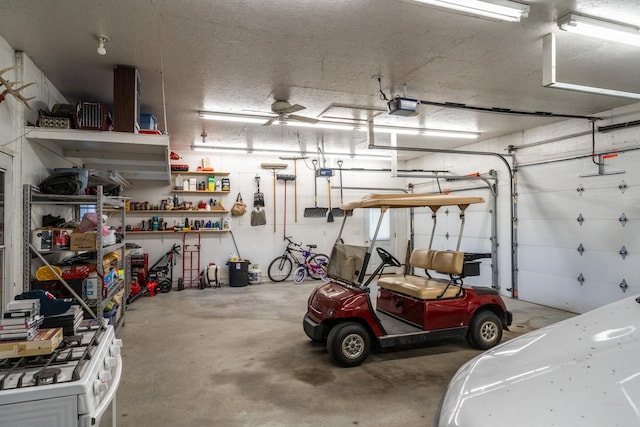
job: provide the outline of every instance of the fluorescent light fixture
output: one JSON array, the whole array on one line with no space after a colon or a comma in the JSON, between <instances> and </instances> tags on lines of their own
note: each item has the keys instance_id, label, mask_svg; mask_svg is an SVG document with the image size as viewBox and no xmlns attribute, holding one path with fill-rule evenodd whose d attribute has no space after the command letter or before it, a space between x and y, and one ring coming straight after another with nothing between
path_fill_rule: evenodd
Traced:
<instances>
[{"instance_id":1,"label":"fluorescent light fixture","mask_svg":"<svg viewBox=\"0 0 640 427\"><path fill-rule=\"evenodd\" d=\"M354 123L345 123L325 121L320 121L314 124L310 123L295 121L286 121L285 124L289 126L301 127L312 128L318 128L336 130L354 130L358 128L358 124Z\"/></svg>"},{"instance_id":2,"label":"fluorescent light fixture","mask_svg":"<svg viewBox=\"0 0 640 427\"><path fill-rule=\"evenodd\" d=\"M558 82L556 78L557 67L556 60L556 45L555 34L551 33L543 37L543 86L546 87L588 93L625 98L640 100L640 93L629 92L589 86L579 85L570 83Z\"/></svg>"},{"instance_id":3,"label":"fluorescent light fixture","mask_svg":"<svg viewBox=\"0 0 640 427\"><path fill-rule=\"evenodd\" d=\"M636 46L640 46L640 29L635 26L592 18L575 14L569 14L557 20L558 27L562 30L588 36L632 45Z\"/></svg>"},{"instance_id":4,"label":"fluorescent light fixture","mask_svg":"<svg viewBox=\"0 0 640 427\"><path fill-rule=\"evenodd\" d=\"M529 5L513 1L505 0L415 0L423 3L439 7L463 12L479 16L512 22L519 22L523 17L527 17L529 12Z\"/></svg>"},{"instance_id":5,"label":"fluorescent light fixture","mask_svg":"<svg viewBox=\"0 0 640 427\"><path fill-rule=\"evenodd\" d=\"M477 139L481 134L477 132L450 130L444 130L425 128L417 128L403 127L379 125L374 125L373 130L377 133L379 133L413 135L418 135L438 137L469 139ZM360 130L367 131L366 127Z\"/></svg>"},{"instance_id":6,"label":"fluorescent light fixture","mask_svg":"<svg viewBox=\"0 0 640 427\"><path fill-rule=\"evenodd\" d=\"M247 154L249 151L246 147L237 147L239 148L231 147L225 147L203 146L192 146L191 149L197 152L211 152L224 153L243 154Z\"/></svg>"},{"instance_id":7,"label":"fluorescent light fixture","mask_svg":"<svg viewBox=\"0 0 640 427\"><path fill-rule=\"evenodd\" d=\"M464 131L441 129L419 128L385 125L375 125L373 129L376 133L416 135L420 135L434 137L440 137L470 139L477 139L481 134L477 132ZM320 120L316 123L310 123L294 120L288 120L283 123L288 126L322 129L353 131L353 130L364 131L368 130L366 123L359 121L336 121ZM263 124L273 117L269 116L262 116L258 115L199 111L200 117L207 119L232 122L254 124Z\"/></svg>"},{"instance_id":8,"label":"fluorescent light fixture","mask_svg":"<svg viewBox=\"0 0 640 427\"><path fill-rule=\"evenodd\" d=\"M231 147L225 146L196 145L192 145L190 150L198 152L213 152L217 153L250 154L254 153L259 154L286 155L304 155L308 153L297 150L288 150L264 148ZM375 154L369 150L365 152L325 152L324 155L331 157L352 157L374 159L382 160L386 159L390 159L390 155L386 153Z\"/></svg>"},{"instance_id":9,"label":"fluorescent light fixture","mask_svg":"<svg viewBox=\"0 0 640 427\"><path fill-rule=\"evenodd\" d=\"M269 116L265 116L246 114L227 113L221 112L210 112L200 111L199 116L205 119L212 120L222 121L237 122L253 124L261 124L265 123L273 117Z\"/></svg>"}]
</instances>

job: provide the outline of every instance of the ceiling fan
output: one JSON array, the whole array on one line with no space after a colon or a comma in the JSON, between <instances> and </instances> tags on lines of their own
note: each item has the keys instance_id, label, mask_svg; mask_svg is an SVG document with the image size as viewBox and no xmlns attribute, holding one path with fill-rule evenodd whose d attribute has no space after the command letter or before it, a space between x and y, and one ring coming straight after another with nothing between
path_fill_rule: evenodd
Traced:
<instances>
[{"instance_id":1,"label":"ceiling fan","mask_svg":"<svg viewBox=\"0 0 640 427\"><path fill-rule=\"evenodd\" d=\"M288 120L295 120L306 123L315 124L319 122L319 120L304 116L292 114L307 108L298 104L291 105L288 101L281 100L277 100L271 104L271 109L273 113L277 114L277 116L273 117L263 124L264 127L273 124L277 119L279 123L284 123Z\"/></svg>"}]
</instances>

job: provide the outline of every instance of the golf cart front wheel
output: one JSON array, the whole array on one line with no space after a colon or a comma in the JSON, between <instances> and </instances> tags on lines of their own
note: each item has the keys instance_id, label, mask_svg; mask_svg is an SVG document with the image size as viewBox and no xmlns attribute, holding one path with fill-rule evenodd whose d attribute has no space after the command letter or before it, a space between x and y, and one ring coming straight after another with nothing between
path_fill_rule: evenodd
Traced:
<instances>
[{"instance_id":1,"label":"golf cart front wheel","mask_svg":"<svg viewBox=\"0 0 640 427\"><path fill-rule=\"evenodd\" d=\"M502 325L497 315L490 311L484 311L475 315L472 320L467 335L467 339L472 347L482 350L486 350L495 346L500 343L502 336Z\"/></svg>"},{"instance_id":2,"label":"golf cart front wheel","mask_svg":"<svg viewBox=\"0 0 640 427\"><path fill-rule=\"evenodd\" d=\"M337 325L332 328L328 336L327 343L327 349L330 356L335 363L343 367L354 367L360 365L367 357L371 348L371 338L367 330L360 324L353 322L347 322Z\"/></svg>"}]
</instances>

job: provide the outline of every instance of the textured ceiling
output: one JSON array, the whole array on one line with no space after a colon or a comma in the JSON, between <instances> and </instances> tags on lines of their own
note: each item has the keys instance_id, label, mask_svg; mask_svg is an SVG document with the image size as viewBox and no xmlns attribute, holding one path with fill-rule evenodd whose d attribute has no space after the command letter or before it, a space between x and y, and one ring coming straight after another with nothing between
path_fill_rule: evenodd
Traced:
<instances>
[{"instance_id":1,"label":"textured ceiling","mask_svg":"<svg viewBox=\"0 0 640 427\"><path fill-rule=\"evenodd\" d=\"M173 149L185 149L201 143L204 130L206 143L260 148L301 147L312 152L321 140L331 152L366 148L365 134L351 131L322 131L278 125L264 126L204 121L196 114L200 110L268 113L275 98L307 106L298 115L365 118L386 108L373 75L382 75L382 89L387 96L404 95L424 100L567 114L587 115L634 102L628 99L569 92L542 87L542 36L557 33L559 81L640 92L638 48L589 39L559 31L554 20L570 11L636 24L640 22L637 0L532 0L529 17L518 23L497 22L426 6L410 0L271 0L267 1L249 0L82 0L0 0L0 35L16 50L23 50L69 100L113 102L113 67L116 63L136 66L141 72L142 110L158 116L160 128L169 132ZM482 140L553 122L550 118L517 117L421 106L419 117L391 117L385 113L377 115L374 123L478 131ZM406 139L408 145L451 148L469 141L420 137ZM97 56L93 33L109 35L106 56Z\"/></svg>"}]
</instances>

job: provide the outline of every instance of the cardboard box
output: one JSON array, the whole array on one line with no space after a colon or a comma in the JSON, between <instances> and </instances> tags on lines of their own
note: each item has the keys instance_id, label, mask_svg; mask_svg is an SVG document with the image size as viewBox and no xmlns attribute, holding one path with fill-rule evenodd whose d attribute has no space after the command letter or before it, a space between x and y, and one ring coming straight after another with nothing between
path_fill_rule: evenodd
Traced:
<instances>
[{"instance_id":1,"label":"cardboard box","mask_svg":"<svg viewBox=\"0 0 640 427\"><path fill-rule=\"evenodd\" d=\"M11 358L51 354L59 345L63 338L63 332L62 328L54 328L50 329L39 329L36 333L30 340L18 341L8 341L0 342L0 358Z\"/></svg>"},{"instance_id":2,"label":"cardboard box","mask_svg":"<svg viewBox=\"0 0 640 427\"><path fill-rule=\"evenodd\" d=\"M71 233L70 238L70 249L73 251L83 250L94 251L96 250L96 233Z\"/></svg>"}]
</instances>

